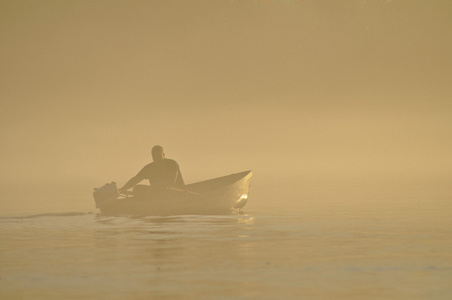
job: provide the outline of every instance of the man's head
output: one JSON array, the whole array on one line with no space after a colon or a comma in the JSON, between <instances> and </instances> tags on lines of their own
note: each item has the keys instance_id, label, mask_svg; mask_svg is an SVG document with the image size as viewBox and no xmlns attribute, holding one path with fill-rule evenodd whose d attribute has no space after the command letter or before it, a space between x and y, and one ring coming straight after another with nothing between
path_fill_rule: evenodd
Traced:
<instances>
[{"instance_id":1,"label":"man's head","mask_svg":"<svg viewBox=\"0 0 452 300\"><path fill-rule=\"evenodd\" d=\"M152 148L152 156L154 161L163 160L165 157L165 153L164 155L163 148L159 145L157 145Z\"/></svg>"}]
</instances>

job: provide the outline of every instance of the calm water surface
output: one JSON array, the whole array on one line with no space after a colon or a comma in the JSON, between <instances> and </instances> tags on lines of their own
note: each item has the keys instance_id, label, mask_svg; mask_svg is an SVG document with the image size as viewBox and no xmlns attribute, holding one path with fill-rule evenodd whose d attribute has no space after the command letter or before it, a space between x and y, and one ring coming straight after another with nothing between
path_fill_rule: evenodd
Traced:
<instances>
[{"instance_id":1,"label":"calm water surface","mask_svg":"<svg viewBox=\"0 0 452 300\"><path fill-rule=\"evenodd\" d=\"M375 201L371 203L331 201L312 203L292 209L277 211L271 207L245 210L244 214L227 216L113 217L92 213L63 213L20 216L3 216L0 220L0 299L291 299L452 299L452 206L449 198L429 198L398 201Z\"/></svg>"}]
</instances>

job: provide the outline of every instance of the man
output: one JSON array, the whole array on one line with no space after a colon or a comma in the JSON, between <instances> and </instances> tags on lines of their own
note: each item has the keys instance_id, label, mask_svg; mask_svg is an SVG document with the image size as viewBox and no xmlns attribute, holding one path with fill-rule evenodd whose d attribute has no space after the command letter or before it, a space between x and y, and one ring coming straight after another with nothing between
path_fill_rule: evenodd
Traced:
<instances>
[{"instance_id":1,"label":"man","mask_svg":"<svg viewBox=\"0 0 452 300\"><path fill-rule=\"evenodd\" d=\"M152 154L153 162L147 165L135 176L128 181L123 187L119 189L119 192L123 192L133 187L143 180L148 179L151 185L151 190L161 190L174 188L179 189L185 189L185 185L177 161L170 159L166 159L162 146L157 145L152 148Z\"/></svg>"}]
</instances>

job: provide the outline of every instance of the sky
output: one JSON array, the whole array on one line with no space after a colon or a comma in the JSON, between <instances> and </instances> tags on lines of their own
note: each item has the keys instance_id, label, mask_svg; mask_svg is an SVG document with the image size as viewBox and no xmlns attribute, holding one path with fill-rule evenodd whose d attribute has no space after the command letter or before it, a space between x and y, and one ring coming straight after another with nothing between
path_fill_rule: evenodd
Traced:
<instances>
[{"instance_id":1,"label":"sky","mask_svg":"<svg viewBox=\"0 0 452 300\"><path fill-rule=\"evenodd\" d=\"M254 182L262 190L268 182L280 180L295 185L318 180L352 181L367 178L411 179L448 182L452 177L452 76L452 2L445 0L428 1L422 0L354 0L180 1L87 1L83 0L51 1L0 0L0 144L0 180L4 186L76 182L89 189L113 181L123 184L151 160L150 150L155 143L163 146L167 157L177 160L187 183L251 169L254 173Z\"/></svg>"}]
</instances>

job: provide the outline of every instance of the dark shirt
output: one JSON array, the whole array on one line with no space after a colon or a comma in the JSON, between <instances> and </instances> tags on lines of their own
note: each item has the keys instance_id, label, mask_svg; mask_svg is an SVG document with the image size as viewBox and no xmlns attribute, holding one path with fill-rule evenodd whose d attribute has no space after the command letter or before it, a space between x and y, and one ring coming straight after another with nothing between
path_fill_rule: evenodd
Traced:
<instances>
[{"instance_id":1,"label":"dark shirt","mask_svg":"<svg viewBox=\"0 0 452 300\"><path fill-rule=\"evenodd\" d=\"M172 187L184 189L185 188L185 184L183 180L182 175L180 171L178 163L174 160L170 159L162 159L164 160L155 161L147 165L139 172L137 176L142 179L148 179L151 185L155 185L168 187ZM177 177L175 183L172 185L172 181L174 178L177 172Z\"/></svg>"}]
</instances>

